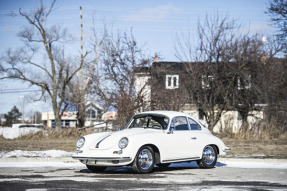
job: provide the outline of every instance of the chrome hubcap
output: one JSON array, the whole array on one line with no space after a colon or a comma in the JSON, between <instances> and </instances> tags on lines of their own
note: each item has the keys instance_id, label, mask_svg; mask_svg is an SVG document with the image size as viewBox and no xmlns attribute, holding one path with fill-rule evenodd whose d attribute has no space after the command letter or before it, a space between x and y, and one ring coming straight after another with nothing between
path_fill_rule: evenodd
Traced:
<instances>
[{"instance_id":1,"label":"chrome hubcap","mask_svg":"<svg viewBox=\"0 0 287 191\"><path fill-rule=\"evenodd\" d=\"M207 165L211 165L215 160L215 152L212 146L207 146L204 148L203 155L203 159Z\"/></svg>"},{"instance_id":2,"label":"chrome hubcap","mask_svg":"<svg viewBox=\"0 0 287 191\"><path fill-rule=\"evenodd\" d=\"M147 149L143 149L140 153L138 157L139 164L141 168L141 169L146 170L150 168L153 162L153 160L152 153Z\"/></svg>"}]
</instances>

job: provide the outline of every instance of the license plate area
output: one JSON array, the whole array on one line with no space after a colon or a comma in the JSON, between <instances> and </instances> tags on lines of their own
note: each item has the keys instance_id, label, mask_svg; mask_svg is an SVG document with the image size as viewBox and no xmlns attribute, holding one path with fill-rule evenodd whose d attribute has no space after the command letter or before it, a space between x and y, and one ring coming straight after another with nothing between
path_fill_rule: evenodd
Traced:
<instances>
[{"instance_id":1,"label":"license plate area","mask_svg":"<svg viewBox=\"0 0 287 191\"><path fill-rule=\"evenodd\" d=\"M82 163L89 165L97 164L97 161L95 160L81 160Z\"/></svg>"}]
</instances>

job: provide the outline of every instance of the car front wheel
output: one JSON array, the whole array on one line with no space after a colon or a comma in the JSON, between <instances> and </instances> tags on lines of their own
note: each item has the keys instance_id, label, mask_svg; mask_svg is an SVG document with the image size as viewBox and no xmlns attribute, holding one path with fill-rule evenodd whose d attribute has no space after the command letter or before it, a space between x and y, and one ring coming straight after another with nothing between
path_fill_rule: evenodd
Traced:
<instances>
[{"instance_id":1,"label":"car front wheel","mask_svg":"<svg viewBox=\"0 0 287 191\"><path fill-rule=\"evenodd\" d=\"M102 167L96 166L86 165L89 170L94 173L104 172L103 171L108 167Z\"/></svg>"},{"instance_id":2,"label":"car front wheel","mask_svg":"<svg viewBox=\"0 0 287 191\"><path fill-rule=\"evenodd\" d=\"M154 152L152 148L148 146L144 146L139 149L139 150L132 165L134 172L139 173L149 173L153 170L154 166L155 158Z\"/></svg>"},{"instance_id":3,"label":"car front wheel","mask_svg":"<svg viewBox=\"0 0 287 191\"><path fill-rule=\"evenodd\" d=\"M199 166L199 167L207 169L208 168L213 168L215 165L217 161L217 151L215 147L211 145L207 145L209 146L205 146L204 151L203 149L202 159L197 161L197 163Z\"/></svg>"}]
</instances>

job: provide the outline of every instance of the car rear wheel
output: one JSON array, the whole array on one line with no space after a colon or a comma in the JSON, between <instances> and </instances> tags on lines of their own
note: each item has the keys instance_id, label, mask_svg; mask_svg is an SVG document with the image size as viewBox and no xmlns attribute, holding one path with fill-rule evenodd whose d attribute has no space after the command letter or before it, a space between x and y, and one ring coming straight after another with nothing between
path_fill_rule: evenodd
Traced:
<instances>
[{"instance_id":1,"label":"car rear wheel","mask_svg":"<svg viewBox=\"0 0 287 191\"><path fill-rule=\"evenodd\" d=\"M155 158L154 152L152 148L148 146L144 146L139 149L139 150L132 165L134 172L139 173L149 173L153 170L154 166Z\"/></svg>"},{"instance_id":2,"label":"car rear wheel","mask_svg":"<svg viewBox=\"0 0 287 191\"><path fill-rule=\"evenodd\" d=\"M103 172L107 167L102 167L96 166L86 165L89 170L95 173Z\"/></svg>"},{"instance_id":3,"label":"car rear wheel","mask_svg":"<svg viewBox=\"0 0 287 191\"><path fill-rule=\"evenodd\" d=\"M199 166L199 167L207 169L208 168L213 168L215 165L217 161L217 151L215 147L211 145L207 145L207 147L206 145L203 151L202 158L202 159L197 161L197 163Z\"/></svg>"}]
</instances>

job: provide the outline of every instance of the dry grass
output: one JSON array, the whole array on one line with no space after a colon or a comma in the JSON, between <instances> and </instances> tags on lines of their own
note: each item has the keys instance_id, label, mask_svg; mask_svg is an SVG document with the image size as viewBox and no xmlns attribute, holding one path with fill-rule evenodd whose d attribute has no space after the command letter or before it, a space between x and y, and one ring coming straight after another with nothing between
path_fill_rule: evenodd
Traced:
<instances>
[{"instance_id":1,"label":"dry grass","mask_svg":"<svg viewBox=\"0 0 287 191\"><path fill-rule=\"evenodd\" d=\"M75 145L78 138L84 135L86 135L92 133L91 129L82 130L76 129L64 129L59 131L51 130L46 130L42 132L39 132L33 135L29 135L20 137L16 139L11 140L0 137L0 146L2 151L24 150L29 151L39 151L56 149L59 150L63 150L71 152L76 150L76 149Z\"/></svg>"},{"instance_id":2,"label":"dry grass","mask_svg":"<svg viewBox=\"0 0 287 191\"><path fill-rule=\"evenodd\" d=\"M260 158L272 158L287 159L287 140L282 140L284 139L278 140L247 140L237 139L223 138L224 144L232 149L229 153L228 151L227 157L239 157Z\"/></svg>"},{"instance_id":3,"label":"dry grass","mask_svg":"<svg viewBox=\"0 0 287 191\"><path fill-rule=\"evenodd\" d=\"M233 133L232 131L232 127L228 127L221 131L221 133L217 135L221 137L222 138L226 137L227 138L234 139L255 140L275 140L273 139L280 140L287 140L287 126L286 122L285 124L278 123L278 121L274 119L269 120L271 121L259 121L251 126L246 130L246 132Z\"/></svg>"}]
</instances>

